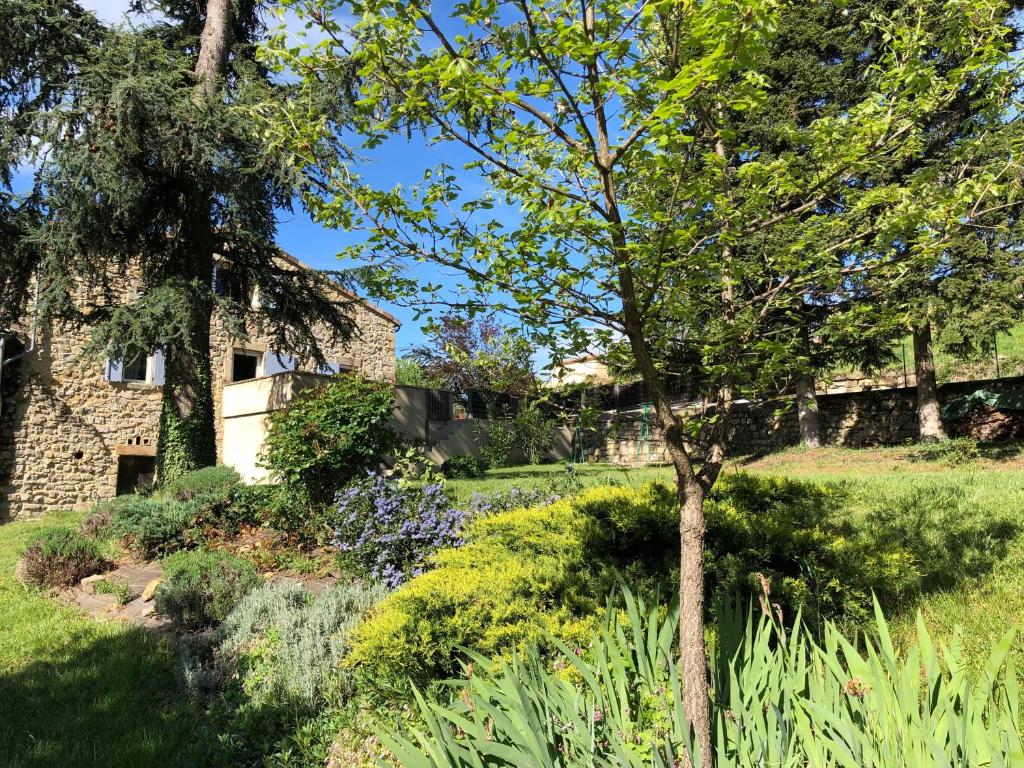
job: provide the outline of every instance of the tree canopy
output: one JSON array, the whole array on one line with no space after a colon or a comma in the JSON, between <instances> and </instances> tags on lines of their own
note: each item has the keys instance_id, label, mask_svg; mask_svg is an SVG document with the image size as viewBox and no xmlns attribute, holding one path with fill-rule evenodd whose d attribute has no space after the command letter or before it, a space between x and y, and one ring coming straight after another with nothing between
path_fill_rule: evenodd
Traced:
<instances>
[{"instance_id":1,"label":"tree canopy","mask_svg":"<svg viewBox=\"0 0 1024 768\"><path fill-rule=\"evenodd\" d=\"M840 109L809 116L771 114L771 130L787 140L766 153L740 128L770 108L766 51L789 5L772 0L546 2L481 0L444 7L393 0L294 0L288 4L328 33L328 42L301 49L273 45L272 61L315 89L345 60L357 67L359 101L354 120L368 152L394 134L421 130L432 141L463 146L487 185L478 197L461 188L451 167L426 168L420 186L383 189L364 184L339 151L342 137L305 109L301 96L275 134L307 172L308 204L322 222L366 231L366 242L352 250L380 267L370 286L389 297L410 286L399 278L404 263L423 260L463 276L459 302L474 294L509 310L560 358L601 341L625 339L651 399L677 474L681 505L681 652L687 711L708 766L713 761L706 690L702 579L703 500L718 476L728 445L730 411L737 400L775 389L806 343L803 305L809 295L832 296L866 273L896 284L936 262L953 237L995 208L1018 182L1019 166L1013 140L990 152L991 133L1016 119L1017 71L1005 22L1010 9L972 1L935 5L920 0L869 13L863 23L875 29L868 87ZM683 338L696 351L711 394L709 408L688 422L673 411L664 389L664 362ZM971 99L973 119L939 165L926 154L933 126L963 98ZM791 228L781 249L748 248L751 237L772 234L782 225ZM444 285L424 286L429 299L444 300ZM518 217L496 216L498 205L516 209ZM822 13L842 14L838 6L821 5Z\"/></svg>"},{"instance_id":2,"label":"tree canopy","mask_svg":"<svg viewBox=\"0 0 1024 768\"><path fill-rule=\"evenodd\" d=\"M502 325L492 317L470 316L448 313L443 315L435 322L426 342L413 348L409 356L418 363L428 378L440 382L445 387L458 391L485 390L522 396L535 388L535 380L531 360L533 349L527 340L513 329Z\"/></svg>"},{"instance_id":3,"label":"tree canopy","mask_svg":"<svg viewBox=\"0 0 1024 768\"><path fill-rule=\"evenodd\" d=\"M216 462L210 357L210 325L214 317L237 339L256 331L273 337L275 351L323 364L322 343L348 338L354 328L346 299L333 290L328 277L284 261L275 243L278 209L290 209L296 176L286 157L268 150L253 115L255 107L274 103L281 88L256 59L254 45L264 32L260 3L213 0L200 4L165 0L152 5L162 18L136 28L103 26L69 2L61 8L88 21L89 36L66 30L52 0L20 0L2 12L6 31L20 14L36 14L46 34L32 40L22 57L3 62L3 77L22 81L21 110L4 125L10 151L33 168L32 219L13 236L16 246L0 253L0 288L12 301L3 303L8 323L22 315L28 279L36 276L40 289L37 311L44 322L56 320L91 327L88 358L130 359L162 350L166 375L158 452L158 472L163 478ZM335 98L332 112L344 112L346 104Z\"/></svg>"}]
</instances>

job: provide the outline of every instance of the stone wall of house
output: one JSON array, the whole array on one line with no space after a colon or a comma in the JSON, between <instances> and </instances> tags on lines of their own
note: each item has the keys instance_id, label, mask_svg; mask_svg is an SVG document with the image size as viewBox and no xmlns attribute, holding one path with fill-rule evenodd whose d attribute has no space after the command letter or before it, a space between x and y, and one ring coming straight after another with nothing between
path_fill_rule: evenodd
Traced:
<instances>
[{"instance_id":1,"label":"stone wall of house","mask_svg":"<svg viewBox=\"0 0 1024 768\"><path fill-rule=\"evenodd\" d=\"M51 330L39 329L35 351L5 368L0 391L0 521L35 516L55 507L82 507L116 494L119 456L155 456L162 386L138 382L113 382L106 380L104 361L81 362L76 358L89 338L89 329L57 325ZM327 346L324 356L368 377L393 381L395 373L395 321L386 313L361 303L352 305L358 333L351 341ZM245 345L231 340L220 321L212 329L212 357L218 450L222 451L221 400L224 383L230 381L232 353L237 347L270 353L272 337L255 332Z\"/></svg>"},{"instance_id":2,"label":"stone wall of house","mask_svg":"<svg viewBox=\"0 0 1024 768\"><path fill-rule=\"evenodd\" d=\"M353 304L353 315L355 334L348 342L323 343L323 353L328 360L342 363L350 370L370 379L394 381L396 362L395 322L390 315L365 304ZM222 396L224 384L231 382L231 369L234 350L244 350L273 355L273 340L270 335L251 330L249 340L244 342L233 340L222 322L218 320L213 325L211 337L211 365L213 373L213 389L217 435L218 456L222 455ZM324 331L320 338L327 340L328 334Z\"/></svg>"},{"instance_id":3,"label":"stone wall of house","mask_svg":"<svg viewBox=\"0 0 1024 768\"><path fill-rule=\"evenodd\" d=\"M896 445L916 440L918 436L915 386L867 391L818 395L819 414L825 443L854 447L878 445ZM583 436L586 460L624 464L665 463L669 461L663 437L651 412L646 426L641 412L631 412L602 415L595 429ZM762 454L799 444L799 426L791 397L758 403L741 403L734 407L730 431L730 451L732 455ZM1024 390L1024 377L943 384L939 388L940 402L944 403L982 388L997 391Z\"/></svg>"}]
</instances>

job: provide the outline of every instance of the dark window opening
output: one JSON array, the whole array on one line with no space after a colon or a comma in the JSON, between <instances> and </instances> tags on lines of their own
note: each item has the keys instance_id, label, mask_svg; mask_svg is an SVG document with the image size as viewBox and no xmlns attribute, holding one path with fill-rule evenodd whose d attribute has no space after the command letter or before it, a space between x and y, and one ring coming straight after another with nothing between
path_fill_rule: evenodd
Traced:
<instances>
[{"instance_id":1,"label":"dark window opening","mask_svg":"<svg viewBox=\"0 0 1024 768\"><path fill-rule=\"evenodd\" d=\"M117 486L117 495L124 495L132 493L152 485L155 478L155 456L119 456L118 461Z\"/></svg>"},{"instance_id":2,"label":"dark window opening","mask_svg":"<svg viewBox=\"0 0 1024 768\"><path fill-rule=\"evenodd\" d=\"M228 298L243 304L248 303L247 292L238 274L227 263L214 266L213 283L214 293L222 297Z\"/></svg>"},{"instance_id":3,"label":"dark window opening","mask_svg":"<svg viewBox=\"0 0 1024 768\"><path fill-rule=\"evenodd\" d=\"M235 382L253 379L257 377L259 357L257 354L240 352L235 352L233 356L232 375L231 380Z\"/></svg>"},{"instance_id":4,"label":"dark window opening","mask_svg":"<svg viewBox=\"0 0 1024 768\"><path fill-rule=\"evenodd\" d=\"M147 356L141 355L134 359L125 361L124 364L122 378L125 381L136 381L145 382L147 379Z\"/></svg>"}]
</instances>

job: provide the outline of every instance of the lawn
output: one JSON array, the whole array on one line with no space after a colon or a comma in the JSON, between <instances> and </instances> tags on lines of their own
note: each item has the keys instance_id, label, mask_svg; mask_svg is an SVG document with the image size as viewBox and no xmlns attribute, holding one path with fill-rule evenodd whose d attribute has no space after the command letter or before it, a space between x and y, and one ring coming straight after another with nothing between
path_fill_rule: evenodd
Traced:
<instances>
[{"instance_id":1,"label":"lawn","mask_svg":"<svg viewBox=\"0 0 1024 768\"><path fill-rule=\"evenodd\" d=\"M0 766L82 767L193 765L197 756L212 748L201 728L202 721L195 710L179 698L174 671L175 650L171 644L120 623L92 620L42 595L25 589L13 576L16 561L28 537L44 526L78 522L79 514L56 513L39 522L15 523L0 526Z\"/></svg>"}]
</instances>

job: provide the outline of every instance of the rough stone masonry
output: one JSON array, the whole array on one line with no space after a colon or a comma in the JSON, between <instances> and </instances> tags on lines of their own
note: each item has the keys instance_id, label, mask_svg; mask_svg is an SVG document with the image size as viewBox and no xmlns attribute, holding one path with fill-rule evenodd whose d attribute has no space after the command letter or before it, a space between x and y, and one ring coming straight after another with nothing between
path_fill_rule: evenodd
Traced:
<instances>
[{"instance_id":1,"label":"rough stone masonry","mask_svg":"<svg viewBox=\"0 0 1024 768\"><path fill-rule=\"evenodd\" d=\"M34 352L5 368L0 405L0 521L35 516L55 507L81 507L116 495L119 483L144 471L155 455L162 392L160 362L152 356L146 361L144 376L141 363L133 380L104 361L83 361L78 358L90 334L89 328L59 325L38 329ZM358 333L349 343L325 348L326 357L342 370L355 372L373 379L393 381L395 374L395 334L398 322L388 313L366 302L355 302L352 309ZM231 340L222 321L213 321L211 344L218 450L223 455L221 412L223 386L232 379L236 353L254 357L256 370L266 373L282 365L267 335L254 334L244 343ZM32 317L26 317L17 336L26 343ZM84 302L90 299L84 290L76 299ZM129 279L122 292L135 290Z\"/></svg>"}]
</instances>

